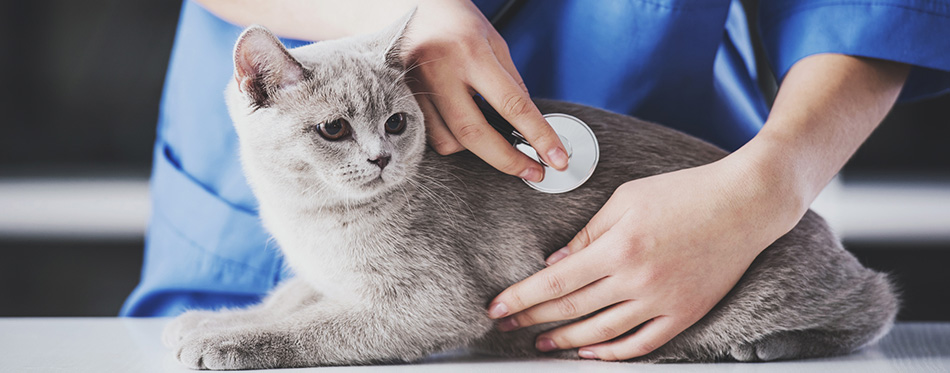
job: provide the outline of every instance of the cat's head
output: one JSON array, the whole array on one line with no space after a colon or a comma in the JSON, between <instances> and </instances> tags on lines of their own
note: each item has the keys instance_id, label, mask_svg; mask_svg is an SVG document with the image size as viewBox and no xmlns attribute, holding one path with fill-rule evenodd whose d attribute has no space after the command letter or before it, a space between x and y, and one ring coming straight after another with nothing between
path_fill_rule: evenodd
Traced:
<instances>
[{"instance_id":1,"label":"cat's head","mask_svg":"<svg viewBox=\"0 0 950 373\"><path fill-rule=\"evenodd\" d=\"M249 181L257 193L261 193L259 186L268 183L291 183L312 193L313 197L333 201L351 201L369 198L398 187L414 174L424 152L425 138L422 112L404 81L407 67L401 57L401 46L412 16L411 12L395 24L376 34L320 42L288 51L271 32L260 26L248 27L239 38L234 50L235 77L225 92L229 110L241 143L242 161Z\"/></svg>"}]
</instances>

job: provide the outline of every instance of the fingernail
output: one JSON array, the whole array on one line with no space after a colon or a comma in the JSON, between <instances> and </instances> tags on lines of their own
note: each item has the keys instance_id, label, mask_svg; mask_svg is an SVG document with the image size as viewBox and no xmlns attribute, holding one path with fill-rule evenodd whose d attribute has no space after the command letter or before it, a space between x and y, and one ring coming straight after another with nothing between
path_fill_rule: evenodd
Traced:
<instances>
[{"instance_id":1,"label":"fingernail","mask_svg":"<svg viewBox=\"0 0 950 373\"><path fill-rule=\"evenodd\" d=\"M548 266L552 265L569 255L567 246L553 253L547 258L545 262Z\"/></svg>"},{"instance_id":2,"label":"fingernail","mask_svg":"<svg viewBox=\"0 0 950 373\"><path fill-rule=\"evenodd\" d=\"M548 151L547 155L549 160L553 166L557 169L562 169L567 167L568 161L567 155L565 151L558 147L556 147Z\"/></svg>"},{"instance_id":3,"label":"fingernail","mask_svg":"<svg viewBox=\"0 0 950 373\"><path fill-rule=\"evenodd\" d=\"M557 345L551 339L544 337L537 339L536 348L540 351L545 352L552 351L557 349Z\"/></svg>"},{"instance_id":4,"label":"fingernail","mask_svg":"<svg viewBox=\"0 0 950 373\"><path fill-rule=\"evenodd\" d=\"M526 180L534 182L540 182L543 178L543 173L539 170L533 167L529 167L520 174L520 177Z\"/></svg>"},{"instance_id":5,"label":"fingernail","mask_svg":"<svg viewBox=\"0 0 950 373\"><path fill-rule=\"evenodd\" d=\"M501 331L505 332L517 329L519 326L518 322L514 318L510 317L501 320L498 324L497 329Z\"/></svg>"},{"instance_id":6,"label":"fingernail","mask_svg":"<svg viewBox=\"0 0 950 373\"><path fill-rule=\"evenodd\" d=\"M494 303L489 309L489 317L494 318L499 318L507 315L509 311L507 306L503 303Z\"/></svg>"},{"instance_id":7,"label":"fingernail","mask_svg":"<svg viewBox=\"0 0 950 373\"><path fill-rule=\"evenodd\" d=\"M591 351L587 350L580 350L579 349L578 354L581 358L588 359L597 359L597 357L595 353Z\"/></svg>"}]
</instances>

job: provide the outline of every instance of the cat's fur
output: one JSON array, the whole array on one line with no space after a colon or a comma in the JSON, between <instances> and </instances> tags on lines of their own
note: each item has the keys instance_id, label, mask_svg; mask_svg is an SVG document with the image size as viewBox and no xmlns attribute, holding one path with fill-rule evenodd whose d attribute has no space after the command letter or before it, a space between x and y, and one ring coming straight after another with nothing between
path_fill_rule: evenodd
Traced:
<instances>
[{"instance_id":1,"label":"cat's fur","mask_svg":"<svg viewBox=\"0 0 950 373\"><path fill-rule=\"evenodd\" d=\"M715 161L727 153L687 134L625 116L563 102L536 101L542 112L564 112L586 121L598 135L602 155L597 170L582 188L561 195L533 191L516 178L499 173L468 152L443 157L426 148L422 114L405 82L399 47L409 17L380 34L322 42L288 51L267 30L254 26L243 33L235 49L236 79L226 90L226 99L238 134L246 176L260 202L261 219L275 237L296 277L283 283L260 304L243 310L193 311L181 315L166 328L163 339L180 361L192 368L233 369L379 363L416 360L436 352L467 346L510 356L555 356L576 359L576 350L543 354L534 349L534 337L551 323L507 333L496 332L486 312L487 303L503 289L543 268L546 257L572 239L622 182ZM886 277L863 267L842 246L820 217L809 211L795 228L760 254L733 290L697 324L638 361L751 361L811 357L847 353L877 340L891 328L898 302ZM331 142L316 134L319 123L343 117L354 129L350 138ZM408 113L408 128L400 135L387 134L382 125L397 112ZM384 170L367 160L389 154L391 163Z\"/></svg>"}]
</instances>

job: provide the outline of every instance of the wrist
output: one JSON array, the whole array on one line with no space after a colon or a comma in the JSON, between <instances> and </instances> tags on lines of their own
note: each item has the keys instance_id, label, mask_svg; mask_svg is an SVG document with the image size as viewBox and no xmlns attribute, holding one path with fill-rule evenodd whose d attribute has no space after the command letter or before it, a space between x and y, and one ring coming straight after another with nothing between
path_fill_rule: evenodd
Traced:
<instances>
[{"instance_id":1,"label":"wrist","mask_svg":"<svg viewBox=\"0 0 950 373\"><path fill-rule=\"evenodd\" d=\"M817 193L813 192L814 187L804 178L801 168L806 166L799 162L801 158L795 157L788 142L778 137L761 133L741 148L720 161L733 170L734 184L746 204L757 207L759 216L768 220L781 235L794 227L807 210Z\"/></svg>"}]
</instances>

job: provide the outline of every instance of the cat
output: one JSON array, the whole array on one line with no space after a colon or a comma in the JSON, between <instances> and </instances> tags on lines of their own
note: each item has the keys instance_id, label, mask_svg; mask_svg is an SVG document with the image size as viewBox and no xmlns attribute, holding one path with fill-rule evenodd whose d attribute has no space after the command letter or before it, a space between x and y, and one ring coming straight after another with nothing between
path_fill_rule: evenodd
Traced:
<instances>
[{"instance_id":1,"label":"cat","mask_svg":"<svg viewBox=\"0 0 950 373\"><path fill-rule=\"evenodd\" d=\"M542 353L534 348L535 335L560 323L538 325L506 333L498 332L486 311L487 304L498 292L545 267L544 259L573 238L622 182L708 163L726 156L726 152L708 143L660 125L576 104L537 99L540 111L566 113L587 122L600 140L601 160L592 177L580 188L564 194L546 194L530 189L522 181L496 171L468 151L444 157L427 148L422 113L404 79L408 68L401 58L404 33L411 22L411 14L380 33L320 42L288 51L267 29L255 25L245 30L234 47L235 79L225 90L226 101L240 141L240 154L247 179L259 201L261 221L275 238L295 276L282 283L259 304L245 309L186 312L171 322L163 331L163 340L181 363L195 369L240 369L412 362L441 351L470 348L513 357L541 356L577 359L577 350ZM763 361L844 354L875 342L890 330L899 304L888 277L863 267L841 244L819 215L809 211L792 230L763 251L729 294L702 319L659 349L632 361L661 362Z\"/></svg>"}]
</instances>

